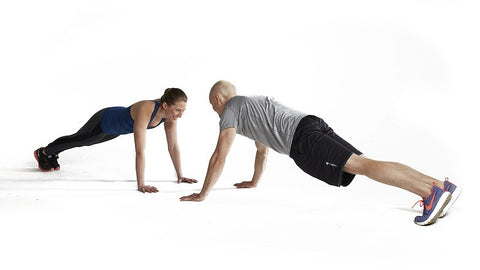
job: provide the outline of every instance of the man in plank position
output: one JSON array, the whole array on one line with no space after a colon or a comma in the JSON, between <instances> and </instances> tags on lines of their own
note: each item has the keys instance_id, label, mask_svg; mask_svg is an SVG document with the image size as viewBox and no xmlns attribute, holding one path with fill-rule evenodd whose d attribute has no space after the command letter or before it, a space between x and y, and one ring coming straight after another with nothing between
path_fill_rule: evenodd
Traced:
<instances>
[{"instance_id":1,"label":"man in plank position","mask_svg":"<svg viewBox=\"0 0 480 270\"><path fill-rule=\"evenodd\" d=\"M379 161L367 158L358 150L339 136L320 118L293 110L265 96L250 97L237 95L235 86L227 81L218 81L211 89L209 99L214 111L220 116L220 132L216 148L210 160L206 177L201 192L182 197L180 201L203 201L218 179L223 169L225 161L236 134L240 134L254 140L257 150L255 161L254 174L251 181L245 181L234 185L238 188L249 188L256 187L265 167L269 147L280 153L289 155L301 169L310 175L334 186L349 186L356 174L363 175L379 182L406 190L416 194L422 198L421 203L424 207L423 215L415 217L414 222L419 225L426 225L433 224L439 217L443 217L460 194L461 189L448 181L441 181L425 175L401 163Z\"/></svg>"}]
</instances>

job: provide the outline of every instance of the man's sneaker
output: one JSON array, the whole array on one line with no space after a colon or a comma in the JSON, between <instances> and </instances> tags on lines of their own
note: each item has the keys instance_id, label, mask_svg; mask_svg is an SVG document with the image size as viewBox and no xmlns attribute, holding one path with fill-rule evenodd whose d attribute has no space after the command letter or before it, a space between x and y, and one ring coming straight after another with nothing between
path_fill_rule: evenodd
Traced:
<instances>
[{"instance_id":1,"label":"man's sneaker","mask_svg":"<svg viewBox=\"0 0 480 270\"><path fill-rule=\"evenodd\" d=\"M449 209L455 202L458 198L462 191L463 190L447 180L450 180L447 178L445 178L444 187L444 191L447 191L451 193L451 198L450 202L446 205L439 217L441 218L444 217Z\"/></svg>"},{"instance_id":2,"label":"man's sneaker","mask_svg":"<svg viewBox=\"0 0 480 270\"><path fill-rule=\"evenodd\" d=\"M47 155L43 154L43 147L40 148L34 151L34 156L38 163L38 167L41 171L45 172L49 172L54 170L49 160Z\"/></svg>"},{"instance_id":3,"label":"man's sneaker","mask_svg":"<svg viewBox=\"0 0 480 270\"><path fill-rule=\"evenodd\" d=\"M58 156L57 154L53 154L55 155L48 156L48 160L51 166L54 170L60 170L60 166L58 162Z\"/></svg>"},{"instance_id":4,"label":"man's sneaker","mask_svg":"<svg viewBox=\"0 0 480 270\"><path fill-rule=\"evenodd\" d=\"M451 199L451 193L443 190L434 184L432 188L431 194L426 198L420 201L420 206L424 207L423 211L423 215L415 217L414 222L418 225L423 225L421 226L429 225L435 223L441 213L445 207Z\"/></svg>"}]
</instances>

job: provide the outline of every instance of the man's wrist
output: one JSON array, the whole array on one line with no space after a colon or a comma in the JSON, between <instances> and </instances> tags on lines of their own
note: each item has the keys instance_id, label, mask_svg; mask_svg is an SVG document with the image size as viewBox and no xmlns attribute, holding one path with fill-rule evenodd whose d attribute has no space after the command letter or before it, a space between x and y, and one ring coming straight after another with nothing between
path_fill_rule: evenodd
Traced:
<instances>
[{"instance_id":1,"label":"man's wrist","mask_svg":"<svg viewBox=\"0 0 480 270\"><path fill-rule=\"evenodd\" d=\"M203 191L199 193L198 196L199 199L204 200L207 196L208 194L203 192Z\"/></svg>"}]
</instances>

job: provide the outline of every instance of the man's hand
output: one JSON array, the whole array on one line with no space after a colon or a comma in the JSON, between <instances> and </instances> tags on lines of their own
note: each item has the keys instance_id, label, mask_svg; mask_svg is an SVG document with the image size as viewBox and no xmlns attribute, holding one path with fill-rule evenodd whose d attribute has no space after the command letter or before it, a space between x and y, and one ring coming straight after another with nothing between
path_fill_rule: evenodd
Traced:
<instances>
[{"instance_id":1,"label":"man's hand","mask_svg":"<svg viewBox=\"0 0 480 270\"><path fill-rule=\"evenodd\" d=\"M179 177L177 183L187 183L191 184L193 183L197 183L198 181L194 179L183 177Z\"/></svg>"},{"instance_id":2,"label":"man's hand","mask_svg":"<svg viewBox=\"0 0 480 270\"><path fill-rule=\"evenodd\" d=\"M205 198L205 196L201 195L198 193L194 193L188 196L185 196L180 198L180 201L197 201L199 202L204 200Z\"/></svg>"},{"instance_id":3,"label":"man's hand","mask_svg":"<svg viewBox=\"0 0 480 270\"><path fill-rule=\"evenodd\" d=\"M253 181L242 181L244 182L234 184L235 187L240 188L252 188L256 187L256 183L255 185Z\"/></svg>"},{"instance_id":4,"label":"man's hand","mask_svg":"<svg viewBox=\"0 0 480 270\"><path fill-rule=\"evenodd\" d=\"M156 187L147 185L143 185L138 187L138 191L142 192L143 193L154 193L158 192L158 189Z\"/></svg>"},{"instance_id":5,"label":"man's hand","mask_svg":"<svg viewBox=\"0 0 480 270\"><path fill-rule=\"evenodd\" d=\"M223 130L220 132L216 148L210 159L204 183L202 189L200 193L194 193L188 196L181 197L179 201L203 201L208 195L210 191L220 176L225 163L226 158L235 137L236 132L235 128L231 127Z\"/></svg>"}]
</instances>

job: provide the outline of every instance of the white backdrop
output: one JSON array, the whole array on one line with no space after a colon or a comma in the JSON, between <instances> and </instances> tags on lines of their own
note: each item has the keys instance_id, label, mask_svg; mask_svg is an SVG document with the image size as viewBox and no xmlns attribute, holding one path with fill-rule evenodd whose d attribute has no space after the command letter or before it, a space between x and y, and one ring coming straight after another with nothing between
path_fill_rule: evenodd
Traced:
<instances>
[{"instance_id":1,"label":"white backdrop","mask_svg":"<svg viewBox=\"0 0 480 270\"><path fill-rule=\"evenodd\" d=\"M471 226L478 203L473 195L479 184L475 175L478 131L477 127L480 47L478 5L475 1L183 1L5 1L0 4L0 77L3 154L0 158L0 268L5 269L66 269L138 267L152 269L167 266L174 269L192 266L217 268L274 267L360 266L397 267L431 265L425 255L434 245L436 254L450 254L454 259L432 264L453 265L458 262L468 263L473 253L463 246L467 240L478 237ZM402 162L441 180L446 176L466 189L449 216L429 228L418 228L411 221L420 211L407 208L417 199L414 195L358 177L347 190L329 187L301 172L288 157L271 152L267 171L259 189L239 191L231 188L233 183L251 178L255 150L252 142L237 136L222 177L207 201L199 204L178 202L179 197L199 190L218 135L218 118L208 103L208 89L219 79L229 80L237 86L239 94L272 96L291 107L322 117L343 137L372 158ZM189 97L187 112L180 121L179 128L184 173L201 181L196 185L176 185L174 171L167 153L163 127L148 132L147 181L160 188L160 193L146 195L135 192L133 137L129 135L101 145L68 151L61 154L62 171L48 174L37 172L32 151L63 135L73 133L98 109L109 106L127 106L138 100L159 98L167 87L181 87Z\"/></svg>"}]
</instances>

